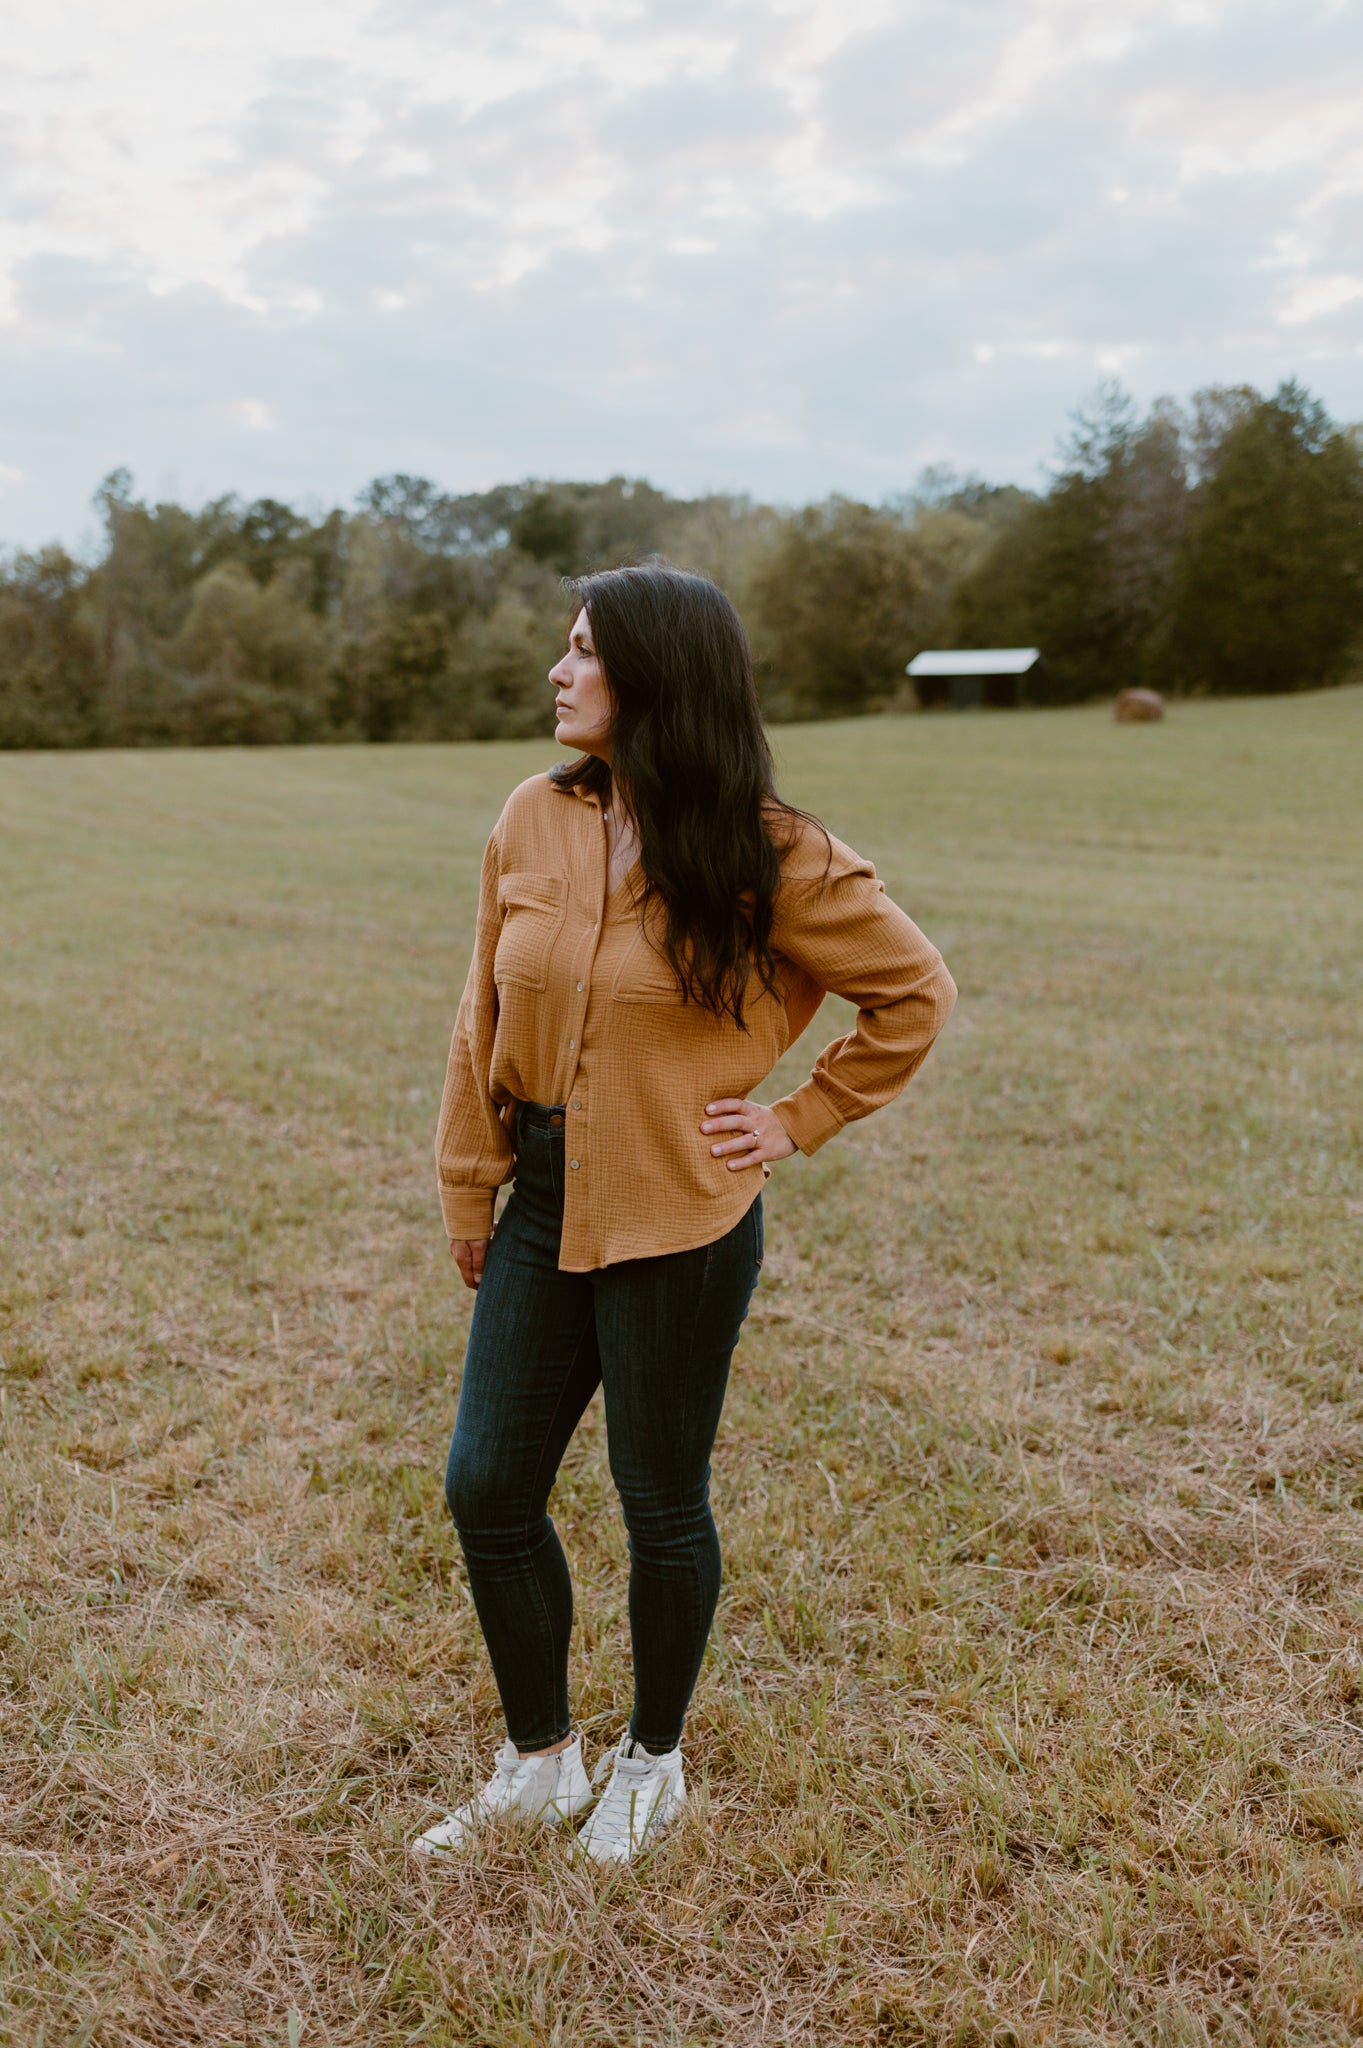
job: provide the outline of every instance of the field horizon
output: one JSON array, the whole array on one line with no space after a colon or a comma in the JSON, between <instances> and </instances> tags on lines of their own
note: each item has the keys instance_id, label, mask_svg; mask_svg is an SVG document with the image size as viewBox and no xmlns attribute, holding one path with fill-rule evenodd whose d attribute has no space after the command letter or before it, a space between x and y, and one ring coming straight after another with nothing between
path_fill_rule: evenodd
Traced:
<instances>
[{"instance_id":1,"label":"field horizon","mask_svg":"<svg viewBox=\"0 0 1363 2048\"><path fill-rule=\"evenodd\" d=\"M1116 2044L1341 2044L1363 2036L1363 887L1363 686L1289 697L1175 702L1162 725L1117 727L1109 707L790 725L774 732L782 790L862 851L947 957L962 994L944 1038L902 1101L772 1176L764 1276L741 1345L714 1465L726 1584L687 1739L696 1810L642 1868L601 1880L544 1843L512 1836L436 1873L412 1865L404 1843L488 1768L498 1712L440 1490L469 1305L442 1237L430 1144L487 833L513 783L556 759L552 741L0 755L1 1163L8 1195L0 1254L0 1730L0 2038L26 2044L542 2048ZM618 1735L629 1706L624 1549L596 1405L573 1446L553 1502L578 1587L573 1687L591 1758ZM761 1093L773 1100L840 1025L832 998Z\"/></svg>"}]
</instances>

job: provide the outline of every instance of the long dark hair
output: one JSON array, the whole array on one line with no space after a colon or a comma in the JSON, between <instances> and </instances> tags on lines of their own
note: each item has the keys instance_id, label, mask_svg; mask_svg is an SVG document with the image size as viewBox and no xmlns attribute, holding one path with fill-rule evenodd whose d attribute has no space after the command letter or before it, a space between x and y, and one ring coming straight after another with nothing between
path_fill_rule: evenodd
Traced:
<instances>
[{"instance_id":1,"label":"long dark hair","mask_svg":"<svg viewBox=\"0 0 1363 2048\"><path fill-rule=\"evenodd\" d=\"M763 730L746 632L732 603L716 583L661 560L584 575L565 585L589 616L592 638L613 703L612 762L590 756L554 771L560 781L621 799L639 833L645 896L664 911L663 949L686 998L741 1025L753 974L768 993L776 986L771 933L782 851L803 814L777 797L770 750Z\"/></svg>"}]
</instances>

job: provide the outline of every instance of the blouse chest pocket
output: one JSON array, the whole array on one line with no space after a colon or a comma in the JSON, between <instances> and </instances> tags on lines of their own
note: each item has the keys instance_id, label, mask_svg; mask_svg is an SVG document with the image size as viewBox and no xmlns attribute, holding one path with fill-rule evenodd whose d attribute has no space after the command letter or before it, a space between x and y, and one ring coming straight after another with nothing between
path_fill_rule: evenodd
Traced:
<instances>
[{"instance_id":1,"label":"blouse chest pocket","mask_svg":"<svg viewBox=\"0 0 1363 2048\"><path fill-rule=\"evenodd\" d=\"M676 974L665 957L642 931L636 931L617 969L612 985L612 997L620 1002L655 1004L681 1004L682 992Z\"/></svg>"},{"instance_id":2,"label":"blouse chest pocket","mask_svg":"<svg viewBox=\"0 0 1363 2048\"><path fill-rule=\"evenodd\" d=\"M567 914L567 884L562 878L534 873L511 873L501 876L497 890L502 922L494 959L494 979L498 986L512 983L542 992L546 987L551 950Z\"/></svg>"}]
</instances>

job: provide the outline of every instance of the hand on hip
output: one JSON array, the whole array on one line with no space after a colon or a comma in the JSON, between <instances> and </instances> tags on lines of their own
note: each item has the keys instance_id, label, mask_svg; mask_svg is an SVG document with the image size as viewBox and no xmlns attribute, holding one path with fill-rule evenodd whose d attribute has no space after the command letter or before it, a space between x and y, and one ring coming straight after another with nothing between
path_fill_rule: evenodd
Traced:
<instances>
[{"instance_id":1,"label":"hand on hip","mask_svg":"<svg viewBox=\"0 0 1363 2048\"><path fill-rule=\"evenodd\" d=\"M723 1098L708 1104L699 1129L706 1135L726 1134L711 1144L712 1155L724 1159L730 1172L789 1157L797 1148L772 1109L762 1104L735 1098Z\"/></svg>"}]
</instances>

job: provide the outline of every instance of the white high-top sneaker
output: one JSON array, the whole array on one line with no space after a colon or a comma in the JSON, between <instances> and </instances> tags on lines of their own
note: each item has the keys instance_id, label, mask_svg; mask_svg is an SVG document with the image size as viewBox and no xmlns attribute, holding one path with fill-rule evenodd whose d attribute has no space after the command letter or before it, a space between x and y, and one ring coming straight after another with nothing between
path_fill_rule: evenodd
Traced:
<instances>
[{"instance_id":1,"label":"white high-top sneaker","mask_svg":"<svg viewBox=\"0 0 1363 2048\"><path fill-rule=\"evenodd\" d=\"M651 1755L625 1733L615 1752L601 1763L595 1775L599 1779L608 1763L612 1766L609 1784L576 1837L576 1847L603 1865L628 1861L654 1840L680 1815L687 1801L680 1748L660 1756Z\"/></svg>"},{"instance_id":2,"label":"white high-top sneaker","mask_svg":"<svg viewBox=\"0 0 1363 2048\"><path fill-rule=\"evenodd\" d=\"M412 1845L413 1853L426 1856L458 1852L485 1829L498 1821L520 1819L560 1826L592 1805L595 1796L582 1759L580 1738L574 1737L567 1747L551 1755L522 1758L514 1744L507 1740L499 1754L494 1775L475 1797L419 1836Z\"/></svg>"}]
</instances>

